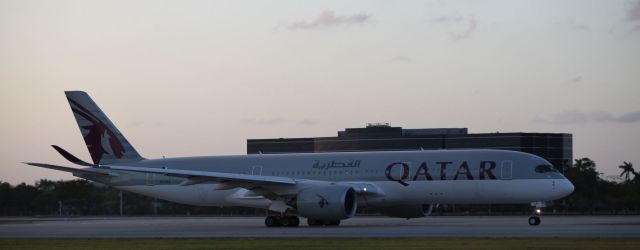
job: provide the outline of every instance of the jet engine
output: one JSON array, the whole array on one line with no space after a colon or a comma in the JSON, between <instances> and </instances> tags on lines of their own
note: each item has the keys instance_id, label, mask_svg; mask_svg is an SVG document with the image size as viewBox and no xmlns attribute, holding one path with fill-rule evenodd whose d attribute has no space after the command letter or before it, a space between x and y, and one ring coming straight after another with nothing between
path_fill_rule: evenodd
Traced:
<instances>
[{"instance_id":1,"label":"jet engine","mask_svg":"<svg viewBox=\"0 0 640 250\"><path fill-rule=\"evenodd\" d=\"M381 207L380 209L382 214L389 217L404 218L417 218L426 216L430 215L433 208L433 204L422 204L420 205L402 205L387 207Z\"/></svg>"},{"instance_id":2,"label":"jet engine","mask_svg":"<svg viewBox=\"0 0 640 250\"><path fill-rule=\"evenodd\" d=\"M298 193L296 202L298 214L303 217L314 219L332 221L340 221L338 220L349 218L355 215L357 207L356 193L352 187L337 185L329 185L331 186L317 187L302 190Z\"/></svg>"}]
</instances>

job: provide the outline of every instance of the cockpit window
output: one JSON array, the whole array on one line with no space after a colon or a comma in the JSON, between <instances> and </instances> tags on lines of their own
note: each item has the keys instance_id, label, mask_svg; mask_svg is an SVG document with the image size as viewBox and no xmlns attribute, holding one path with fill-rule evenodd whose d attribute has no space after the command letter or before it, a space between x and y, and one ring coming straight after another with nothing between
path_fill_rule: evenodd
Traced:
<instances>
[{"instance_id":1,"label":"cockpit window","mask_svg":"<svg viewBox=\"0 0 640 250\"><path fill-rule=\"evenodd\" d=\"M553 166L549 165L540 165L536 167L535 170L538 173L554 172L558 172L557 171Z\"/></svg>"}]
</instances>

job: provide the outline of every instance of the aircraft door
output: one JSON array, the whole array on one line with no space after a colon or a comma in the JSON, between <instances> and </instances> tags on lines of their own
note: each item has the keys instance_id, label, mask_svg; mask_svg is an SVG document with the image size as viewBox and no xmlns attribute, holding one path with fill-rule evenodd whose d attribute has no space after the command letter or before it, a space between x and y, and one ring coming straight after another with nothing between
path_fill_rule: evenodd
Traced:
<instances>
[{"instance_id":1,"label":"aircraft door","mask_svg":"<svg viewBox=\"0 0 640 250\"><path fill-rule=\"evenodd\" d=\"M501 179L506 180L511 180L512 178L512 161L510 160L506 160L501 162Z\"/></svg>"},{"instance_id":2,"label":"aircraft door","mask_svg":"<svg viewBox=\"0 0 640 250\"><path fill-rule=\"evenodd\" d=\"M156 181L156 174L148 173L146 173L146 185L151 186L155 185Z\"/></svg>"}]
</instances>

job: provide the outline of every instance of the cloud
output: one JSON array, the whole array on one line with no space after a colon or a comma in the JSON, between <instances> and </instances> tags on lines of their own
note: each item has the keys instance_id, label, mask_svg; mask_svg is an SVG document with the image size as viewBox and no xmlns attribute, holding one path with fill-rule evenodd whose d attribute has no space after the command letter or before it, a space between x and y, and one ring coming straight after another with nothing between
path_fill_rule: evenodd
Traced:
<instances>
[{"instance_id":1,"label":"cloud","mask_svg":"<svg viewBox=\"0 0 640 250\"><path fill-rule=\"evenodd\" d=\"M640 24L637 22L640 21L640 0L635 0L635 2L631 3L630 4L630 5L626 11L626 16L622 21L631 28L628 30L631 32L640 32ZM610 29L610 33L613 33L615 30L615 23L614 26Z\"/></svg>"},{"instance_id":2,"label":"cloud","mask_svg":"<svg viewBox=\"0 0 640 250\"><path fill-rule=\"evenodd\" d=\"M596 111L588 113L578 110L571 110L558 113L550 119L546 119L539 117L535 117L532 122L541 123L566 124L575 124L598 123L633 123L640 122L640 111L631 112L617 116L605 111Z\"/></svg>"},{"instance_id":3,"label":"cloud","mask_svg":"<svg viewBox=\"0 0 640 250\"><path fill-rule=\"evenodd\" d=\"M409 63L413 62L413 60L407 56L402 55L398 55L393 57L388 60L389 63Z\"/></svg>"},{"instance_id":4,"label":"cloud","mask_svg":"<svg viewBox=\"0 0 640 250\"><path fill-rule=\"evenodd\" d=\"M320 123L320 121L312 119L304 119L297 121L298 124L303 125L316 125Z\"/></svg>"},{"instance_id":5,"label":"cloud","mask_svg":"<svg viewBox=\"0 0 640 250\"><path fill-rule=\"evenodd\" d=\"M570 27L576 30L585 31L590 31L590 30L589 26L588 26L584 24L581 24L575 23L570 26Z\"/></svg>"},{"instance_id":6,"label":"cloud","mask_svg":"<svg viewBox=\"0 0 640 250\"><path fill-rule=\"evenodd\" d=\"M554 27L559 28L564 30L575 31L580 31L587 32L591 31L591 28L587 25L576 21L570 18L566 18L568 19L562 19L554 21L553 20L550 24Z\"/></svg>"},{"instance_id":7,"label":"cloud","mask_svg":"<svg viewBox=\"0 0 640 250\"><path fill-rule=\"evenodd\" d=\"M636 0L636 1L627 11L627 16L626 20L631 22L635 21L640 20L640 0Z\"/></svg>"},{"instance_id":8,"label":"cloud","mask_svg":"<svg viewBox=\"0 0 640 250\"><path fill-rule=\"evenodd\" d=\"M457 33L452 33L452 37L457 40L468 38L471 34L471 33L475 31L477 26L477 21L474 19L470 19L467 21L468 25L467 28L461 32Z\"/></svg>"},{"instance_id":9,"label":"cloud","mask_svg":"<svg viewBox=\"0 0 640 250\"><path fill-rule=\"evenodd\" d=\"M432 19L432 23L451 24L455 24L459 23L463 21L463 18L458 16L459 17L442 16L444 17L440 17Z\"/></svg>"},{"instance_id":10,"label":"cloud","mask_svg":"<svg viewBox=\"0 0 640 250\"><path fill-rule=\"evenodd\" d=\"M313 21L300 21L294 22L288 25L288 28L294 30L307 30L320 28L337 26L344 25L359 24L363 24L370 21L371 15L361 13L348 16L337 16L333 11L325 10Z\"/></svg>"},{"instance_id":11,"label":"cloud","mask_svg":"<svg viewBox=\"0 0 640 250\"><path fill-rule=\"evenodd\" d=\"M248 123L260 125L270 125L268 126L276 125L293 124L311 126L316 125L320 123L318 120L310 119L306 119L308 118L298 120L279 117L275 117L273 118L260 119L252 118L243 119L242 122L244 123Z\"/></svg>"},{"instance_id":12,"label":"cloud","mask_svg":"<svg viewBox=\"0 0 640 250\"><path fill-rule=\"evenodd\" d=\"M639 122L640 120L640 111L635 111L637 112L633 112L629 113L619 116L616 120L619 122L628 123L632 123Z\"/></svg>"},{"instance_id":13,"label":"cloud","mask_svg":"<svg viewBox=\"0 0 640 250\"><path fill-rule=\"evenodd\" d=\"M564 111L559 113L555 115L552 121L553 123L564 124L568 124L585 123L589 121L589 119L588 115L581 111L576 110L573 110L569 111Z\"/></svg>"},{"instance_id":14,"label":"cloud","mask_svg":"<svg viewBox=\"0 0 640 250\"><path fill-rule=\"evenodd\" d=\"M455 31L449 33L451 37L455 40L459 40L469 38L472 33L476 30L478 23L475 18L471 17L467 18L464 18L460 16L443 16L436 18L432 19L431 22L440 25L452 27Z\"/></svg>"},{"instance_id":15,"label":"cloud","mask_svg":"<svg viewBox=\"0 0 640 250\"><path fill-rule=\"evenodd\" d=\"M577 76L572 78L566 81L569 83L577 83L583 80L583 77L581 76Z\"/></svg>"}]
</instances>

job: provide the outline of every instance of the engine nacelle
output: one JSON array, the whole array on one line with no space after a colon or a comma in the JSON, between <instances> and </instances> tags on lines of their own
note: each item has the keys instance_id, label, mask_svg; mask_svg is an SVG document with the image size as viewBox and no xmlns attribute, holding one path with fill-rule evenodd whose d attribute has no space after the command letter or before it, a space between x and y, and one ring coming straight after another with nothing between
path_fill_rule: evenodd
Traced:
<instances>
[{"instance_id":1,"label":"engine nacelle","mask_svg":"<svg viewBox=\"0 0 640 250\"><path fill-rule=\"evenodd\" d=\"M433 208L433 204L423 204L421 205L401 205L388 207L384 207L380 208L382 214L389 217L404 218L415 218L424 217L430 215Z\"/></svg>"},{"instance_id":2,"label":"engine nacelle","mask_svg":"<svg viewBox=\"0 0 640 250\"><path fill-rule=\"evenodd\" d=\"M334 221L349 218L355 215L357 207L356 194L355 190L351 187L338 185L328 185L330 186L311 188L302 190L298 193L297 200L297 211L300 216L308 218L324 220L330 220Z\"/></svg>"}]
</instances>

